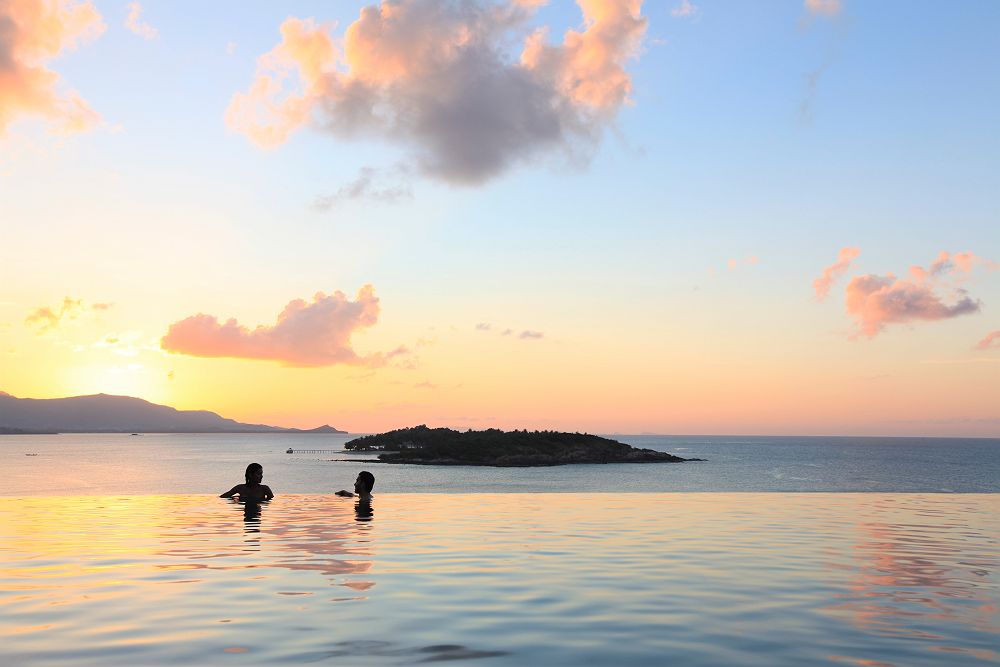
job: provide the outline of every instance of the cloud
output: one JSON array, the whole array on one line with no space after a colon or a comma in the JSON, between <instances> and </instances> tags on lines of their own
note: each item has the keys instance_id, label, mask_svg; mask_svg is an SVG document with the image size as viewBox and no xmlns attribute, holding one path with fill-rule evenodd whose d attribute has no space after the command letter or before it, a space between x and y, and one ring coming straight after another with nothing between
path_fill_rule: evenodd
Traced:
<instances>
[{"instance_id":1,"label":"cloud","mask_svg":"<svg viewBox=\"0 0 1000 667\"><path fill-rule=\"evenodd\" d=\"M60 305L54 308L46 306L37 308L28 315L25 320L25 325L35 329L36 333L43 334L55 329L65 322L76 320L88 312L103 311L107 310L113 305L109 303L98 303L87 305L83 300L73 299L67 296Z\"/></svg>"},{"instance_id":2,"label":"cloud","mask_svg":"<svg viewBox=\"0 0 1000 667\"><path fill-rule=\"evenodd\" d=\"M963 315L980 311L980 303L968 296L965 290L955 289L955 302L949 305L936 291L936 284L897 279L892 273L884 276L870 274L853 277L846 288L846 300L847 312L856 318L860 334L872 338L882 331L887 325L948 319Z\"/></svg>"},{"instance_id":3,"label":"cloud","mask_svg":"<svg viewBox=\"0 0 1000 667\"><path fill-rule=\"evenodd\" d=\"M844 247L839 251L837 261L824 269L820 277L813 281L813 287L818 301L823 301L828 295L833 283L848 271L853 260L857 258L860 254L860 249L855 247Z\"/></svg>"},{"instance_id":4,"label":"cloud","mask_svg":"<svg viewBox=\"0 0 1000 667\"><path fill-rule=\"evenodd\" d=\"M105 28L100 15L91 2L21 0L0 0L0 137L12 123L23 116L37 116L46 120L54 132L73 132L86 130L97 124L99 117L76 91L63 91L59 74L45 67L43 63L89 39L96 38Z\"/></svg>"},{"instance_id":5,"label":"cloud","mask_svg":"<svg viewBox=\"0 0 1000 667\"><path fill-rule=\"evenodd\" d=\"M812 119L820 82L836 59L840 44L846 36L847 32L842 30L836 32L833 37L834 41L830 45L826 56L821 64L804 74L805 90L799 108L799 118L802 123L809 123ZM806 13L800 21L800 29L807 29L818 18L834 19L840 15L843 7L841 0L805 0L805 6Z\"/></svg>"},{"instance_id":6,"label":"cloud","mask_svg":"<svg viewBox=\"0 0 1000 667\"><path fill-rule=\"evenodd\" d=\"M544 338L544 333L537 331L526 329L517 334L517 338L523 340L532 340ZM495 331L493 324L482 322L475 325L475 331L490 332ZM505 328L501 330L497 330L502 337L510 336L515 334L515 330L510 328Z\"/></svg>"},{"instance_id":7,"label":"cloud","mask_svg":"<svg viewBox=\"0 0 1000 667\"><path fill-rule=\"evenodd\" d=\"M133 33L147 40L155 39L158 35L158 30L152 26L140 20L142 8L139 2L130 2L128 5L128 13L124 26Z\"/></svg>"},{"instance_id":8,"label":"cloud","mask_svg":"<svg viewBox=\"0 0 1000 667\"><path fill-rule=\"evenodd\" d=\"M591 149L628 99L633 85L624 65L637 55L648 23L640 14L643 0L578 0L584 19L582 30L567 30L560 44L549 44L545 28L529 31L529 23L541 1L469 0L461 3L432 0L385 0L378 6L365 7L339 40L330 35L331 25L290 17L281 24L282 42L259 58L256 77L247 91L235 94L226 113L227 125L263 147L279 145L301 126L312 125L342 138L376 138L401 146L421 174L454 184L477 185L494 178L515 165L556 152L575 154ZM510 44L520 49L519 58L509 55Z\"/></svg>"},{"instance_id":9,"label":"cloud","mask_svg":"<svg viewBox=\"0 0 1000 667\"><path fill-rule=\"evenodd\" d=\"M134 357L145 351L157 351L159 348L155 340L144 339L139 331L124 331L126 332L109 334L92 344L91 348L106 350L125 357Z\"/></svg>"},{"instance_id":10,"label":"cloud","mask_svg":"<svg viewBox=\"0 0 1000 667\"><path fill-rule=\"evenodd\" d=\"M258 326L252 330L232 319L222 323L214 316L203 314L194 315L171 325L167 333L161 340L161 348L169 352L202 357L221 357L277 361L287 366L308 367L328 366L338 364L377 366L383 365L387 359L402 353L399 348L388 355L378 354L359 356L351 346L351 336L358 330L373 326L377 321L380 310L379 301L370 284L359 289L356 300L352 302L339 290L331 294L317 293L311 303L299 298L289 302L272 326Z\"/></svg>"},{"instance_id":11,"label":"cloud","mask_svg":"<svg viewBox=\"0 0 1000 667\"><path fill-rule=\"evenodd\" d=\"M831 18L839 15L843 8L843 4L841 0L805 0L804 7L809 14L815 16L822 16Z\"/></svg>"},{"instance_id":12,"label":"cloud","mask_svg":"<svg viewBox=\"0 0 1000 667\"><path fill-rule=\"evenodd\" d=\"M409 185L404 183L379 187L376 183L380 175L379 171L370 167L365 167L360 170L358 177L353 181L339 188L334 194L318 197L314 204L314 208L319 211L328 211L345 201L364 199L384 203L396 203L403 200L412 199L413 194Z\"/></svg>"},{"instance_id":13,"label":"cloud","mask_svg":"<svg viewBox=\"0 0 1000 667\"><path fill-rule=\"evenodd\" d=\"M812 121L814 105L820 80L832 63L832 55L817 68L804 74L805 85L805 93L799 107L799 118L804 122Z\"/></svg>"},{"instance_id":14,"label":"cloud","mask_svg":"<svg viewBox=\"0 0 1000 667\"><path fill-rule=\"evenodd\" d=\"M981 350L1000 349L1000 329L989 333L981 340L976 344L975 349Z\"/></svg>"},{"instance_id":15,"label":"cloud","mask_svg":"<svg viewBox=\"0 0 1000 667\"><path fill-rule=\"evenodd\" d=\"M927 269L919 266L910 267L910 272L914 279L920 282L924 282L944 277L951 277L959 281L963 281L973 272L975 268L981 266L990 271L997 270L1000 266L995 262L978 256L971 252L949 253L943 250Z\"/></svg>"},{"instance_id":16,"label":"cloud","mask_svg":"<svg viewBox=\"0 0 1000 667\"><path fill-rule=\"evenodd\" d=\"M678 18L693 18L698 14L699 8L688 0L681 0L680 4L671 9L671 16Z\"/></svg>"},{"instance_id":17,"label":"cloud","mask_svg":"<svg viewBox=\"0 0 1000 667\"><path fill-rule=\"evenodd\" d=\"M737 270L741 266L754 266L760 263L760 258L754 255L750 255L744 258L732 258L727 261L727 266L728 270L733 271ZM710 269L710 273L714 273L714 270Z\"/></svg>"}]
</instances>

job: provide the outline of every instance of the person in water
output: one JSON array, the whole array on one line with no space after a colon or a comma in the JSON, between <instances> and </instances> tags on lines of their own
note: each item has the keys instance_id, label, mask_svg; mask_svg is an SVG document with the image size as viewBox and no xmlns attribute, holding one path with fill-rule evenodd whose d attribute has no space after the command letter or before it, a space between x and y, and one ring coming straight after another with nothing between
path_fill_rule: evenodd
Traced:
<instances>
[{"instance_id":1,"label":"person in water","mask_svg":"<svg viewBox=\"0 0 1000 667\"><path fill-rule=\"evenodd\" d=\"M246 483L237 485L219 496L223 498L231 498L238 495L241 501L248 502L257 502L270 500L275 496L270 488L266 485L261 484L263 473L263 469L260 463L252 463L246 467L245 477Z\"/></svg>"},{"instance_id":2,"label":"person in water","mask_svg":"<svg viewBox=\"0 0 1000 667\"><path fill-rule=\"evenodd\" d=\"M374 485L375 479L373 474L367 471L361 471L358 475L355 481L354 488L354 493L344 490L337 491L335 495L346 497L353 497L357 496L361 501L370 501L372 497L371 492Z\"/></svg>"}]
</instances>

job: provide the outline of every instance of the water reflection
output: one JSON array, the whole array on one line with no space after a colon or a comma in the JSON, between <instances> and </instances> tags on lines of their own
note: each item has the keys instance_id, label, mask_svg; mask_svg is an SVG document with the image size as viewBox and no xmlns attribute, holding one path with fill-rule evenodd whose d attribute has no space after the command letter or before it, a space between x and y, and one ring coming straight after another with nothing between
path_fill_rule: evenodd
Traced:
<instances>
[{"instance_id":1,"label":"water reflection","mask_svg":"<svg viewBox=\"0 0 1000 667\"><path fill-rule=\"evenodd\" d=\"M996 587L990 577L1000 568L995 536L987 533L975 516L984 512L980 504L951 507L946 512L933 509L920 497L894 496L875 496L860 508L856 526L858 538L854 545L847 591L834 596L844 601L829 606L832 613L848 615L854 625L866 632L883 636L928 642L930 650L964 654L991 661L1000 660L1000 653L988 648L954 646L939 629L964 626L989 635L1000 635L1000 625L997 621Z\"/></svg>"},{"instance_id":2,"label":"water reflection","mask_svg":"<svg viewBox=\"0 0 1000 667\"><path fill-rule=\"evenodd\" d=\"M379 522L371 504L319 496L283 496L269 503L241 504L197 496L30 498L0 504L0 654L3 664L135 665L193 662L213 664L241 656L250 665L343 659L354 666L488 659L491 665L665 664L718 665L746 662L773 667L842 663L918 667L979 665L997 662L1000 553L1000 496L953 496L822 494L419 494L379 495Z\"/></svg>"},{"instance_id":3,"label":"water reflection","mask_svg":"<svg viewBox=\"0 0 1000 667\"><path fill-rule=\"evenodd\" d=\"M259 552L261 548L261 521L262 507L268 503L249 501L241 501L234 498L229 501L236 507L242 510L245 551Z\"/></svg>"},{"instance_id":4,"label":"water reflection","mask_svg":"<svg viewBox=\"0 0 1000 667\"><path fill-rule=\"evenodd\" d=\"M355 504L355 509L356 521L361 522L369 522L372 520L374 513L370 499L363 500L359 499Z\"/></svg>"},{"instance_id":5,"label":"water reflection","mask_svg":"<svg viewBox=\"0 0 1000 667\"><path fill-rule=\"evenodd\" d=\"M262 503L247 501L248 502L236 504L243 504L243 518L248 532L260 532L261 514Z\"/></svg>"}]
</instances>

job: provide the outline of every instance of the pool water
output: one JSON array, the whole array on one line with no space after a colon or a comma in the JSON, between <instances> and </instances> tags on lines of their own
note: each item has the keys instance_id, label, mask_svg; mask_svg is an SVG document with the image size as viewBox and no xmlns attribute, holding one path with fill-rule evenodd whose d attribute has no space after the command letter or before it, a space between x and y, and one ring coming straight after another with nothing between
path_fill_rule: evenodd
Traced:
<instances>
[{"instance_id":1,"label":"pool water","mask_svg":"<svg viewBox=\"0 0 1000 667\"><path fill-rule=\"evenodd\" d=\"M0 663L5 665L288 664L405 664L422 663L608 665L983 665L1000 663L1000 496L993 494L655 493L621 494L379 494L369 508L331 495L288 495L256 508L212 497L188 495L5 498L0 510Z\"/></svg>"}]
</instances>

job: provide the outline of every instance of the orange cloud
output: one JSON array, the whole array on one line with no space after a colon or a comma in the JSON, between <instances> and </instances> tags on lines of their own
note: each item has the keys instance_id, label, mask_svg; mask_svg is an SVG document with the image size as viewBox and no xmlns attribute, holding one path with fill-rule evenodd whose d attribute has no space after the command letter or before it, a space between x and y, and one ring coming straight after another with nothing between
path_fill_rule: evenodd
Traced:
<instances>
[{"instance_id":1,"label":"orange cloud","mask_svg":"<svg viewBox=\"0 0 1000 667\"><path fill-rule=\"evenodd\" d=\"M848 270L852 261L860 255L860 249L853 247L846 247L841 249L838 255L838 260L833 264L825 268L820 277L813 281L813 285L816 295L817 300L821 301L825 299L828 295L833 283Z\"/></svg>"},{"instance_id":2,"label":"orange cloud","mask_svg":"<svg viewBox=\"0 0 1000 667\"><path fill-rule=\"evenodd\" d=\"M37 308L28 315L25 320L26 325L35 329L38 334L46 333L57 328L64 322L76 320L89 311L106 311L113 305L108 303L85 304L82 300L71 298L67 296L59 306L55 308L46 306Z\"/></svg>"},{"instance_id":3,"label":"orange cloud","mask_svg":"<svg viewBox=\"0 0 1000 667\"><path fill-rule=\"evenodd\" d=\"M524 329L516 337L522 340L536 340L544 338L545 334L541 331ZM493 325L486 322L480 322L475 325L475 331L490 332L494 331ZM515 333L514 329L508 328L498 329L500 336L510 336Z\"/></svg>"},{"instance_id":4,"label":"orange cloud","mask_svg":"<svg viewBox=\"0 0 1000 667\"><path fill-rule=\"evenodd\" d=\"M341 50L330 34L330 26L291 17L281 25L282 42L258 60L257 75L247 92L234 95L226 115L227 125L262 146L277 146L303 125L313 123L341 137L377 136L404 146L421 173L454 183L477 184L496 176L514 164L556 150L592 144L628 99L632 82L623 65L637 55L647 22L640 15L642 0L577 0L584 17L584 30L568 30L559 46L547 44L544 29L524 36L539 1L442 3L435 0L385 0L378 6L365 7L345 32ZM518 61L505 55L506 45L520 41L524 45ZM297 81L296 92L290 92L293 76Z\"/></svg>"},{"instance_id":5,"label":"orange cloud","mask_svg":"<svg viewBox=\"0 0 1000 667\"><path fill-rule=\"evenodd\" d=\"M318 292L310 303L298 298L287 304L273 326L258 326L252 330L231 319L222 324L215 316L203 314L194 315L171 325L167 333L161 340L161 348L169 352L204 357L222 357L277 361L289 366L312 367L340 364L363 365L381 365L389 358L408 352L401 347L388 355L374 354L360 357L353 349L350 338L355 331L376 324L380 310L379 301L370 284L359 289L356 300L352 302L339 290L329 295Z\"/></svg>"},{"instance_id":6,"label":"orange cloud","mask_svg":"<svg viewBox=\"0 0 1000 667\"><path fill-rule=\"evenodd\" d=\"M24 116L39 116L51 123L55 131L66 132L82 131L96 124L100 118L76 92L59 93L60 75L44 66L44 62L77 45L102 33L105 27L98 12L90 2L74 2L70 0L1 0L0 5L0 135L4 134L11 123Z\"/></svg>"},{"instance_id":7,"label":"orange cloud","mask_svg":"<svg viewBox=\"0 0 1000 667\"><path fill-rule=\"evenodd\" d=\"M976 344L975 348L979 350L1000 349L1000 329L987 334L983 339Z\"/></svg>"}]
</instances>

